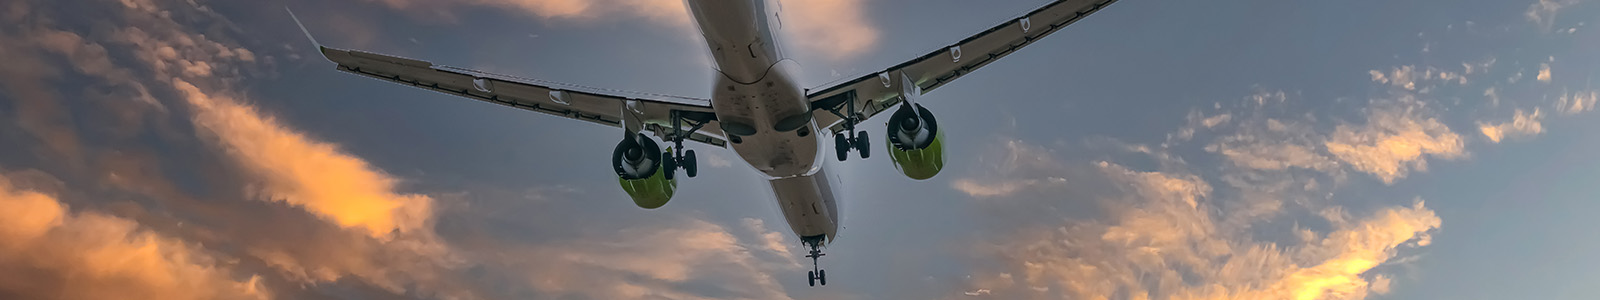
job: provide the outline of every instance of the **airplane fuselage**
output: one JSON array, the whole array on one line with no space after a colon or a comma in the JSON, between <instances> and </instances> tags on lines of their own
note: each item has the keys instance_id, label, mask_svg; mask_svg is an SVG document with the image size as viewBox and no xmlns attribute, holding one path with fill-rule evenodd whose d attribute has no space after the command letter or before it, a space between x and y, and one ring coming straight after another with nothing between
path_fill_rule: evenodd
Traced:
<instances>
[{"instance_id":1,"label":"airplane fuselage","mask_svg":"<svg viewBox=\"0 0 1600 300\"><path fill-rule=\"evenodd\" d=\"M796 81L797 63L784 57L777 31L781 25L776 7L771 2L760 0L688 0L688 8L705 39L717 72L711 99L712 107L730 142L729 146L750 166L767 175L779 206L793 232L803 240L825 238L831 241L838 228L838 202L832 189L833 179L824 170L821 134L826 134L811 117L812 111L804 90Z\"/></svg>"}]
</instances>

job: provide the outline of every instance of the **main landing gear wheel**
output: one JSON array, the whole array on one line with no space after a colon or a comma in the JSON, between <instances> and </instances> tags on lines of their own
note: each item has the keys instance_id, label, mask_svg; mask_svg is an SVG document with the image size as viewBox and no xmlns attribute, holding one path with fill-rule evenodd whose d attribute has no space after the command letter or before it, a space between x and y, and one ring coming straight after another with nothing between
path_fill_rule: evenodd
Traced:
<instances>
[{"instance_id":1,"label":"main landing gear wheel","mask_svg":"<svg viewBox=\"0 0 1600 300\"><path fill-rule=\"evenodd\" d=\"M686 150L681 164L684 168L687 176L692 178L697 176L697 162L696 158L695 151L691 149L692 150Z\"/></svg>"},{"instance_id":2,"label":"main landing gear wheel","mask_svg":"<svg viewBox=\"0 0 1600 300\"><path fill-rule=\"evenodd\" d=\"M849 140L843 135L835 135L836 158L840 161L845 161L848 156L848 152L850 148L849 144Z\"/></svg>"},{"instance_id":3,"label":"main landing gear wheel","mask_svg":"<svg viewBox=\"0 0 1600 300\"><path fill-rule=\"evenodd\" d=\"M835 133L836 158L841 161L845 161L851 148L860 151L859 156L863 159L870 157L870 144L866 131L856 131L856 126L866 118L856 108L856 99L854 94L842 94L843 96L836 96L813 102L814 108L826 110L841 119L844 129ZM830 127L829 131L835 130Z\"/></svg>"},{"instance_id":4,"label":"main landing gear wheel","mask_svg":"<svg viewBox=\"0 0 1600 300\"><path fill-rule=\"evenodd\" d=\"M663 169L659 172L666 172L663 174L666 179L670 180L674 179L677 172L678 167L678 161L675 157L675 155L671 149L662 154L662 157L666 159L663 163Z\"/></svg>"},{"instance_id":5,"label":"main landing gear wheel","mask_svg":"<svg viewBox=\"0 0 1600 300\"><path fill-rule=\"evenodd\" d=\"M866 131L860 131L849 135L848 137L843 133L835 135L836 158L840 161L844 161L848 158L848 153L852 150L858 151L861 158L866 160L870 155L870 143L868 140L868 135Z\"/></svg>"},{"instance_id":6,"label":"main landing gear wheel","mask_svg":"<svg viewBox=\"0 0 1600 300\"><path fill-rule=\"evenodd\" d=\"M696 177L697 173L697 161L694 150L687 150L680 154L670 150L663 153L662 157L666 158L664 164L665 179L674 179L676 172L680 169L684 170L686 175L691 178Z\"/></svg>"},{"instance_id":7,"label":"main landing gear wheel","mask_svg":"<svg viewBox=\"0 0 1600 300\"><path fill-rule=\"evenodd\" d=\"M867 159L870 155L870 140L867 131L860 131L853 144L859 152L859 156L863 159Z\"/></svg>"}]
</instances>

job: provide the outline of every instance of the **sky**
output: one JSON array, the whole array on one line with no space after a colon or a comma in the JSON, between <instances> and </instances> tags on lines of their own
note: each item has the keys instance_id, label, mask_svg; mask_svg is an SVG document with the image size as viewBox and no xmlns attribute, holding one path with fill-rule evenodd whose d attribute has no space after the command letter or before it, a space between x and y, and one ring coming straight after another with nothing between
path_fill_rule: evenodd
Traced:
<instances>
[{"instance_id":1,"label":"sky","mask_svg":"<svg viewBox=\"0 0 1600 300\"><path fill-rule=\"evenodd\" d=\"M679 0L335 0L329 1L13 0L0 3L0 296L2 299L1510 299L1595 299L1600 239L1591 229L1600 191L1600 139L1583 128L1597 128L1595 75L1600 63L1600 32L1590 28L1600 8L1593 0L1122 1L922 98L947 131L947 167L935 178L916 182L897 173L880 149L869 159L838 163L843 227L821 263L832 279L826 287L807 287L804 249L786 226L762 177L728 150L693 144L706 168L694 179L681 179L674 201L654 211L635 207L615 182L605 156L620 136L616 129L486 104L346 74L319 56L282 8L291 7L322 43L543 80L694 97L705 97L715 73ZM1042 5L1043 0L782 0L785 46L804 69L802 84L815 87L900 63Z\"/></svg>"}]
</instances>

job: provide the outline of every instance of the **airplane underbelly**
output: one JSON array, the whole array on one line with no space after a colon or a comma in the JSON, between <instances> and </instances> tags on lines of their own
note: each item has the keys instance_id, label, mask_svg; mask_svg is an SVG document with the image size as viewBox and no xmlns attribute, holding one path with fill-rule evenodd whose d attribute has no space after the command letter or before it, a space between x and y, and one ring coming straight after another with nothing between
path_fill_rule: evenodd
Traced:
<instances>
[{"instance_id":1,"label":"airplane underbelly","mask_svg":"<svg viewBox=\"0 0 1600 300\"><path fill-rule=\"evenodd\" d=\"M766 134L744 137L742 145L733 145L734 149L745 162L757 170L773 178L784 178L804 175L812 172L817 161L818 145L818 140L812 136L804 137L785 136L777 134Z\"/></svg>"},{"instance_id":2,"label":"airplane underbelly","mask_svg":"<svg viewBox=\"0 0 1600 300\"><path fill-rule=\"evenodd\" d=\"M815 122L809 119L811 112L809 103L790 75L793 64L780 62L772 66L770 71L760 80L749 84L740 83L724 76L720 77L713 93L713 106L725 133L730 135L730 145L745 162L757 170L773 178L793 177L810 174L817 171L821 144L815 133Z\"/></svg>"},{"instance_id":3,"label":"airplane underbelly","mask_svg":"<svg viewBox=\"0 0 1600 300\"><path fill-rule=\"evenodd\" d=\"M830 180L825 171L820 170L810 175L770 180L770 184L777 198L778 204L786 220L795 234L800 237L808 237L822 235L831 240L837 231L839 223L837 203Z\"/></svg>"}]
</instances>

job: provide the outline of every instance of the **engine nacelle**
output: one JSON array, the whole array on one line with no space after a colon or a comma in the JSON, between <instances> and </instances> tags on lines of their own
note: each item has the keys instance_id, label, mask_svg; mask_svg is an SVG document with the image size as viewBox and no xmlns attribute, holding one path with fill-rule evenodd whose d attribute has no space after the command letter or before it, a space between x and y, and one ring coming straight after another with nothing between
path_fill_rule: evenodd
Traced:
<instances>
[{"instance_id":1,"label":"engine nacelle","mask_svg":"<svg viewBox=\"0 0 1600 300\"><path fill-rule=\"evenodd\" d=\"M897 169L909 178L923 180L934 177L941 171L945 161L942 151L943 134L931 112L919 104L903 105L890 117L886 134L889 155Z\"/></svg>"},{"instance_id":2,"label":"engine nacelle","mask_svg":"<svg viewBox=\"0 0 1600 300\"><path fill-rule=\"evenodd\" d=\"M655 141L651 138L640 136L637 140L631 139L625 139L617 145L613 153L612 164L622 187L639 207L647 209L653 209L663 206L673 197L677 183L675 179L666 178L665 158L661 149Z\"/></svg>"}]
</instances>

